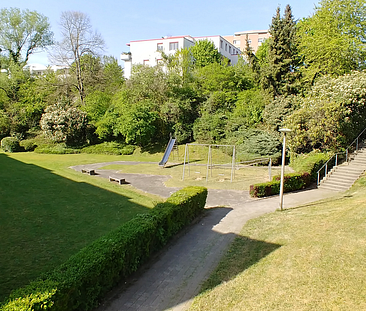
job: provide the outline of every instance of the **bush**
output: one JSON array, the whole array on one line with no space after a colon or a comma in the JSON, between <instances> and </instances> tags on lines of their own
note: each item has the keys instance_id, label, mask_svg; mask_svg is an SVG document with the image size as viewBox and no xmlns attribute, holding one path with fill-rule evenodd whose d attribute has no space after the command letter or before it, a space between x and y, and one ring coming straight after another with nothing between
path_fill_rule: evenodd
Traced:
<instances>
[{"instance_id":1,"label":"bush","mask_svg":"<svg viewBox=\"0 0 366 311\"><path fill-rule=\"evenodd\" d=\"M1 311L34 310L55 310L59 311L68 310L92 310L97 304L100 298L119 281L138 269L140 265L148 260L153 252L159 249L169 241L169 239L203 211L207 195L207 189L200 187L188 187L173 194L166 202L158 204L151 213L139 215L115 230L97 240L67 260L64 264L25 287L14 291L10 296L8 301L1 307Z\"/></svg>"},{"instance_id":2,"label":"bush","mask_svg":"<svg viewBox=\"0 0 366 311\"><path fill-rule=\"evenodd\" d=\"M6 137L1 140L1 148L6 152L14 152L21 151L21 146L20 148L19 140L14 137Z\"/></svg>"},{"instance_id":3,"label":"bush","mask_svg":"<svg viewBox=\"0 0 366 311\"><path fill-rule=\"evenodd\" d=\"M311 153L303 155L292 155L291 158L291 167L297 172L306 172L310 173L311 181L316 181L317 179L317 173L320 168L328 161L330 157L329 155L325 153L315 152L311 152Z\"/></svg>"},{"instance_id":4,"label":"bush","mask_svg":"<svg viewBox=\"0 0 366 311\"><path fill-rule=\"evenodd\" d=\"M100 154L121 155L128 155L133 154L134 150L135 150L135 146L130 145L126 145L115 142L103 142L103 143L82 148L81 151L82 153L95 154Z\"/></svg>"},{"instance_id":5,"label":"bush","mask_svg":"<svg viewBox=\"0 0 366 311\"><path fill-rule=\"evenodd\" d=\"M33 150L37 153L52 154L71 154L80 153L80 150L67 147L66 144L62 143L61 144L57 144L43 145L37 147Z\"/></svg>"},{"instance_id":6,"label":"bush","mask_svg":"<svg viewBox=\"0 0 366 311\"><path fill-rule=\"evenodd\" d=\"M29 152L34 151L34 150L37 146L36 142L33 140L24 140L20 142L20 146L24 148L24 151Z\"/></svg>"},{"instance_id":7,"label":"bush","mask_svg":"<svg viewBox=\"0 0 366 311\"><path fill-rule=\"evenodd\" d=\"M304 172L306 173L296 173L286 174L284 177L284 192L289 192L302 189L310 185L311 181L310 173ZM274 195L279 194L280 190L280 176L274 176L273 181L265 183L256 184L250 186L250 195L253 197L262 197Z\"/></svg>"}]
</instances>

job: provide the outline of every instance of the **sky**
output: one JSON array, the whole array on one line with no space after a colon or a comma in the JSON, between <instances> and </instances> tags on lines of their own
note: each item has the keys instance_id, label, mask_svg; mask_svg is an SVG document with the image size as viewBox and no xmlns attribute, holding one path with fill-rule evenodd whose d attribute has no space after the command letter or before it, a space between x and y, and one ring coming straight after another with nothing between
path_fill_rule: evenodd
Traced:
<instances>
[{"instance_id":1,"label":"sky","mask_svg":"<svg viewBox=\"0 0 366 311\"><path fill-rule=\"evenodd\" d=\"M295 19L301 19L312 15L314 7L318 4L318 0L232 0L213 0L209 1L193 0L161 0L157 1L141 0L18 0L0 0L0 8L7 8L11 7L36 11L48 18L56 41L60 40L59 23L61 13L65 11L79 11L88 15L94 29L100 33L106 42L106 49L104 54L113 56L119 60L121 52L128 52L130 48L126 45L131 41L160 38L164 36L178 36L185 35L195 36L232 35L236 32L251 30L261 30L268 29L277 7L280 6L282 15L287 4L290 4ZM32 56L29 63L50 64L46 52L41 52Z\"/></svg>"}]
</instances>

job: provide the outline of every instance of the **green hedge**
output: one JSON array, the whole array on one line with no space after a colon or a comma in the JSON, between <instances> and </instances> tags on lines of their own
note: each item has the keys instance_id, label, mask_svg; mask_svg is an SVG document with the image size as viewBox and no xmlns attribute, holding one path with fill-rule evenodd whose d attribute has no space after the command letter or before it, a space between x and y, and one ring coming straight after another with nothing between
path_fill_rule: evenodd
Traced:
<instances>
[{"instance_id":1,"label":"green hedge","mask_svg":"<svg viewBox=\"0 0 366 311\"><path fill-rule=\"evenodd\" d=\"M303 189L311 184L311 182L315 182L317 179L317 172L324 164L329 158L329 155L327 154L317 152L313 152L305 155L300 155L296 156L292 155L291 166L299 173L286 174L284 177L284 192L289 192ZM271 182L255 184L250 186L250 195L253 197L262 197L274 195L279 194L280 190L280 176L275 176Z\"/></svg>"},{"instance_id":2,"label":"green hedge","mask_svg":"<svg viewBox=\"0 0 366 311\"><path fill-rule=\"evenodd\" d=\"M133 154L134 150L135 150L135 146L121 144L117 142L103 142L103 143L95 145L88 146L81 149L82 154L83 153L96 154L101 154L120 155L128 155Z\"/></svg>"},{"instance_id":3,"label":"green hedge","mask_svg":"<svg viewBox=\"0 0 366 311\"><path fill-rule=\"evenodd\" d=\"M311 181L311 177L309 173L292 173L284 175L284 192L289 192L298 190L303 189L310 185ZM275 176L271 182L256 184L250 186L250 195L253 197L262 197L274 195L279 194L280 190L280 176Z\"/></svg>"},{"instance_id":4,"label":"green hedge","mask_svg":"<svg viewBox=\"0 0 366 311\"><path fill-rule=\"evenodd\" d=\"M117 229L102 237L80 251L59 267L23 288L14 291L10 296L8 301L1 307L1 311L40 310L45 309L55 311L90 310L97 306L99 300L118 282L127 277L139 268L141 264L147 261L154 252L160 249L168 242L171 237L188 224L204 210L207 194L207 189L202 187L187 187L173 194L166 202L160 203L148 214L142 214L137 216Z\"/></svg>"}]
</instances>

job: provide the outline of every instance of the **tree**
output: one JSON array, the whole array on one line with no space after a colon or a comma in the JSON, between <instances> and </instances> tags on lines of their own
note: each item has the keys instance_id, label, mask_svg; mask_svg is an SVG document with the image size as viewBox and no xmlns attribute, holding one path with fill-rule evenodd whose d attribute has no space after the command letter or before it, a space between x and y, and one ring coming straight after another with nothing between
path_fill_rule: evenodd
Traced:
<instances>
[{"instance_id":1,"label":"tree","mask_svg":"<svg viewBox=\"0 0 366 311\"><path fill-rule=\"evenodd\" d=\"M50 25L48 21L48 18L34 11L25 10L23 11L17 8L4 9L6 8L0 10L0 50L10 61L23 67L27 62L30 55L53 44L53 34L50 30Z\"/></svg>"},{"instance_id":2,"label":"tree","mask_svg":"<svg viewBox=\"0 0 366 311\"><path fill-rule=\"evenodd\" d=\"M300 77L299 72L300 60L298 56L296 30L296 23L293 17L291 7L287 4L283 19L280 15L280 9L278 6L276 14L273 18L269 30L271 37L269 40L267 62L264 61L261 70L261 84L263 89L268 91L274 97L281 95L287 95L296 94L298 91Z\"/></svg>"},{"instance_id":3,"label":"tree","mask_svg":"<svg viewBox=\"0 0 366 311\"><path fill-rule=\"evenodd\" d=\"M365 68L365 62L366 56L365 47L366 37L365 33L366 29L366 9L365 0L322 0L312 16L301 21L298 28L300 40L299 49L305 58L305 65L303 69L304 74L309 82L313 84L316 77L326 74L339 75L350 72L352 70L357 70Z\"/></svg>"},{"instance_id":4,"label":"tree","mask_svg":"<svg viewBox=\"0 0 366 311\"><path fill-rule=\"evenodd\" d=\"M191 54L194 60L194 66L197 68L204 67L210 64L215 63L220 63L223 56L221 55L215 46L213 42L206 39L207 40L202 40L198 41L195 45L189 48Z\"/></svg>"},{"instance_id":5,"label":"tree","mask_svg":"<svg viewBox=\"0 0 366 311\"><path fill-rule=\"evenodd\" d=\"M66 11L61 14L60 25L62 38L60 42L57 42L54 50L51 55L52 63L71 66L72 64L75 69L73 75L76 81L75 85L81 102L83 104L85 96L85 91L84 82L86 74L82 62L83 56L88 55L97 56L99 52L104 50L104 41L100 34L93 31L89 17L85 13L74 11Z\"/></svg>"}]
</instances>

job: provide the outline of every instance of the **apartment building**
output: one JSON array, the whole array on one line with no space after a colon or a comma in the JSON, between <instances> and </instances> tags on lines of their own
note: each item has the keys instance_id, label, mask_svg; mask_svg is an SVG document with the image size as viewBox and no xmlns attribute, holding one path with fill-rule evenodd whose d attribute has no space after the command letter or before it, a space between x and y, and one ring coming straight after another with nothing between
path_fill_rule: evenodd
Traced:
<instances>
[{"instance_id":1,"label":"apartment building","mask_svg":"<svg viewBox=\"0 0 366 311\"><path fill-rule=\"evenodd\" d=\"M250 47L251 47L254 53L256 53L259 47L264 41L270 37L269 31L267 30L251 30L249 31L235 32L234 35L226 36L224 36L225 39L234 45L234 46L242 51L244 51L246 47L246 40L248 39Z\"/></svg>"},{"instance_id":2,"label":"apartment building","mask_svg":"<svg viewBox=\"0 0 366 311\"><path fill-rule=\"evenodd\" d=\"M204 40L209 40L213 42L215 46L222 55L228 58L233 65L237 63L240 54L240 50L227 40L218 35L216 36L210 36L198 37L186 36L164 37L158 39L142 40L132 41L126 45L130 47L130 52L124 53L121 54L121 60L124 61L124 75L127 79L131 76L132 66L138 64L142 64L152 66L159 64L162 60L161 51L168 55L174 54L178 50L188 48L195 45L197 41Z\"/></svg>"}]
</instances>

